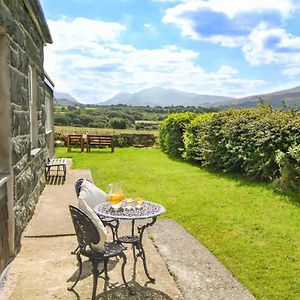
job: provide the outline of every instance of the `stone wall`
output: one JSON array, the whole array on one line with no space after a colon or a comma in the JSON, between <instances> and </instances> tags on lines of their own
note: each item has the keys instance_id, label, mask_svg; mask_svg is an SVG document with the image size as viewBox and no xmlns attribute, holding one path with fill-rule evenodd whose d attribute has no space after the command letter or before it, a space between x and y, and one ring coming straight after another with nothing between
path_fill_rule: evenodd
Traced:
<instances>
[{"instance_id":1,"label":"stone wall","mask_svg":"<svg viewBox=\"0 0 300 300\"><path fill-rule=\"evenodd\" d=\"M45 136L45 107L43 57L43 50L44 42L23 1L21 0L0 0L0 26L4 31L8 40L9 54L8 60L9 68L9 74L11 83L10 90L11 114L11 136L12 150L11 154L12 166L12 174L14 182L14 202L15 224L15 245L18 250L20 239L22 232L32 216L36 202L45 184L44 171L45 164L44 149L46 145ZM36 77L36 99L37 121L38 143L38 149L32 149L30 139L30 111L29 100L28 79L29 65L34 66ZM30 1L34 3L38 1Z\"/></svg>"}]
</instances>

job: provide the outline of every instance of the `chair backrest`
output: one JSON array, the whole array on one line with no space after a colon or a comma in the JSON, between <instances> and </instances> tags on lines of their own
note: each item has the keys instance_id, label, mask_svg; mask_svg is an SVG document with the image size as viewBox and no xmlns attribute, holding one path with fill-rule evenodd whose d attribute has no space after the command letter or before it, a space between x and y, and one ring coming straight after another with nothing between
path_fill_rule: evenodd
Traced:
<instances>
[{"instance_id":1,"label":"chair backrest","mask_svg":"<svg viewBox=\"0 0 300 300\"><path fill-rule=\"evenodd\" d=\"M82 184L84 180L86 180L92 183L90 180L82 178L78 178L75 182L75 185L74 185L77 198L79 197L81 189Z\"/></svg>"},{"instance_id":2,"label":"chair backrest","mask_svg":"<svg viewBox=\"0 0 300 300\"><path fill-rule=\"evenodd\" d=\"M82 182L83 184L84 179L83 178L79 178L75 181L75 185L74 185L77 198L78 198L80 193Z\"/></svg>"},{"instance_id":3,"label":"chair backrest","mask_svg":"<svg viewBox=\"0 0 300 300\"><path fill-rule=\"evenodd\" d=\"M90 218L81 210L75 207L70 205L69 208L74 227L80 249L85 250L86 250L87 246L89 246L91 250L92 249L91 244L96 244L100 241L100 237L98 232L94 224Z\"/></svg>"},{"instance_id":4,"label":"chair backrest","mask_svg":"<svg viewBox=\"0 0 300 300\"><path fill-rule=\"evenodd\" d=\"M89 207L93 209L95 206L107 201L108 195L89 180L87 179L80 178L75 181L75 191L78 199L80 195L83 201L84 200Z\"/></svg>"}]
</instances>

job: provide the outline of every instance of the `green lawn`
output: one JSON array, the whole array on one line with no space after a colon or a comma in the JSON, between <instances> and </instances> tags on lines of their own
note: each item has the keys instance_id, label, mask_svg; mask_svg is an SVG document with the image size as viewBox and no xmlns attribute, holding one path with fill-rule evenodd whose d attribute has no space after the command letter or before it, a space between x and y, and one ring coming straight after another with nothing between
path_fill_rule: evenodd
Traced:
<instances>
[{"instance_id":1,"label":"green lawn","mask_svg":"<svg viewBox=\"0 0 300 300\"><path fill-rule=\"evenodd\" d=\"M139 196L160 203L166 207L167 212L165 216L175 220L184 227L203 244L216 255L219 260L259 299L300 299L300 222L299 207L296 203L300 199L290 196L283 196L275 193L266 185L258 184L229 176L210 172L199 167L180 160L172 160L158 149L116 149L115 153L110 153L108 149L98 150L93 150L89 153L83 153L77 152L67 153L65 148L57 148L57 156L73 157L73 168L91 169L95 183L107 191L107 183L123 181L125 185L125 193L129 196Z\"/></svg>"}]
</instances>

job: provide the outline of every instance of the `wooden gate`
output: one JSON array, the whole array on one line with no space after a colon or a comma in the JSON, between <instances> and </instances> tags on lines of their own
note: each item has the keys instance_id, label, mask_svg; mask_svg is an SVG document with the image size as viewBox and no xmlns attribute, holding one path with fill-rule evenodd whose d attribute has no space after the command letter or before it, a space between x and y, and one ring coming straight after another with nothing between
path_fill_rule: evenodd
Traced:
<instances>
[{"instance_id":1,"label":"wooden gate","mask_svg":"<svg viewBox=\"0 0 300 300\"><path fill-rule=\"evenodd\" d=\"M9 259L9 252L8 233L8 218L7 199L8 201L7 194L7 188L6 184L4 184L0 186L0 273L3 271L7 264Z\"/></svg>"}]
</instances>

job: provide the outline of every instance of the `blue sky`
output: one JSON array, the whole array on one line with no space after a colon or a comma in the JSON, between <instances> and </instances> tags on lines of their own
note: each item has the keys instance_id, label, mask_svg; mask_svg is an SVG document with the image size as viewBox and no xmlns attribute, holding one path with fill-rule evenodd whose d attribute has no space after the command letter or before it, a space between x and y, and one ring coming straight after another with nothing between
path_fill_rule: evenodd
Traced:
<instances>
[{"instance_id":1,"label":"blue sky","mask_svg":"<svg viewBox=\"0 0 300 300\"><path fill-rule=\"evenodd\" d=\"M54 43L45 47L45 69L55 83L56 91L69 93L83 103L96 103L106 100L120 92L134 92L154 86L177 89L200 94L209 94L239 97L284 89L300 85L300 5L294 0L159 0L41 0L44 11Z\"/></svg>"}]
</instances>

